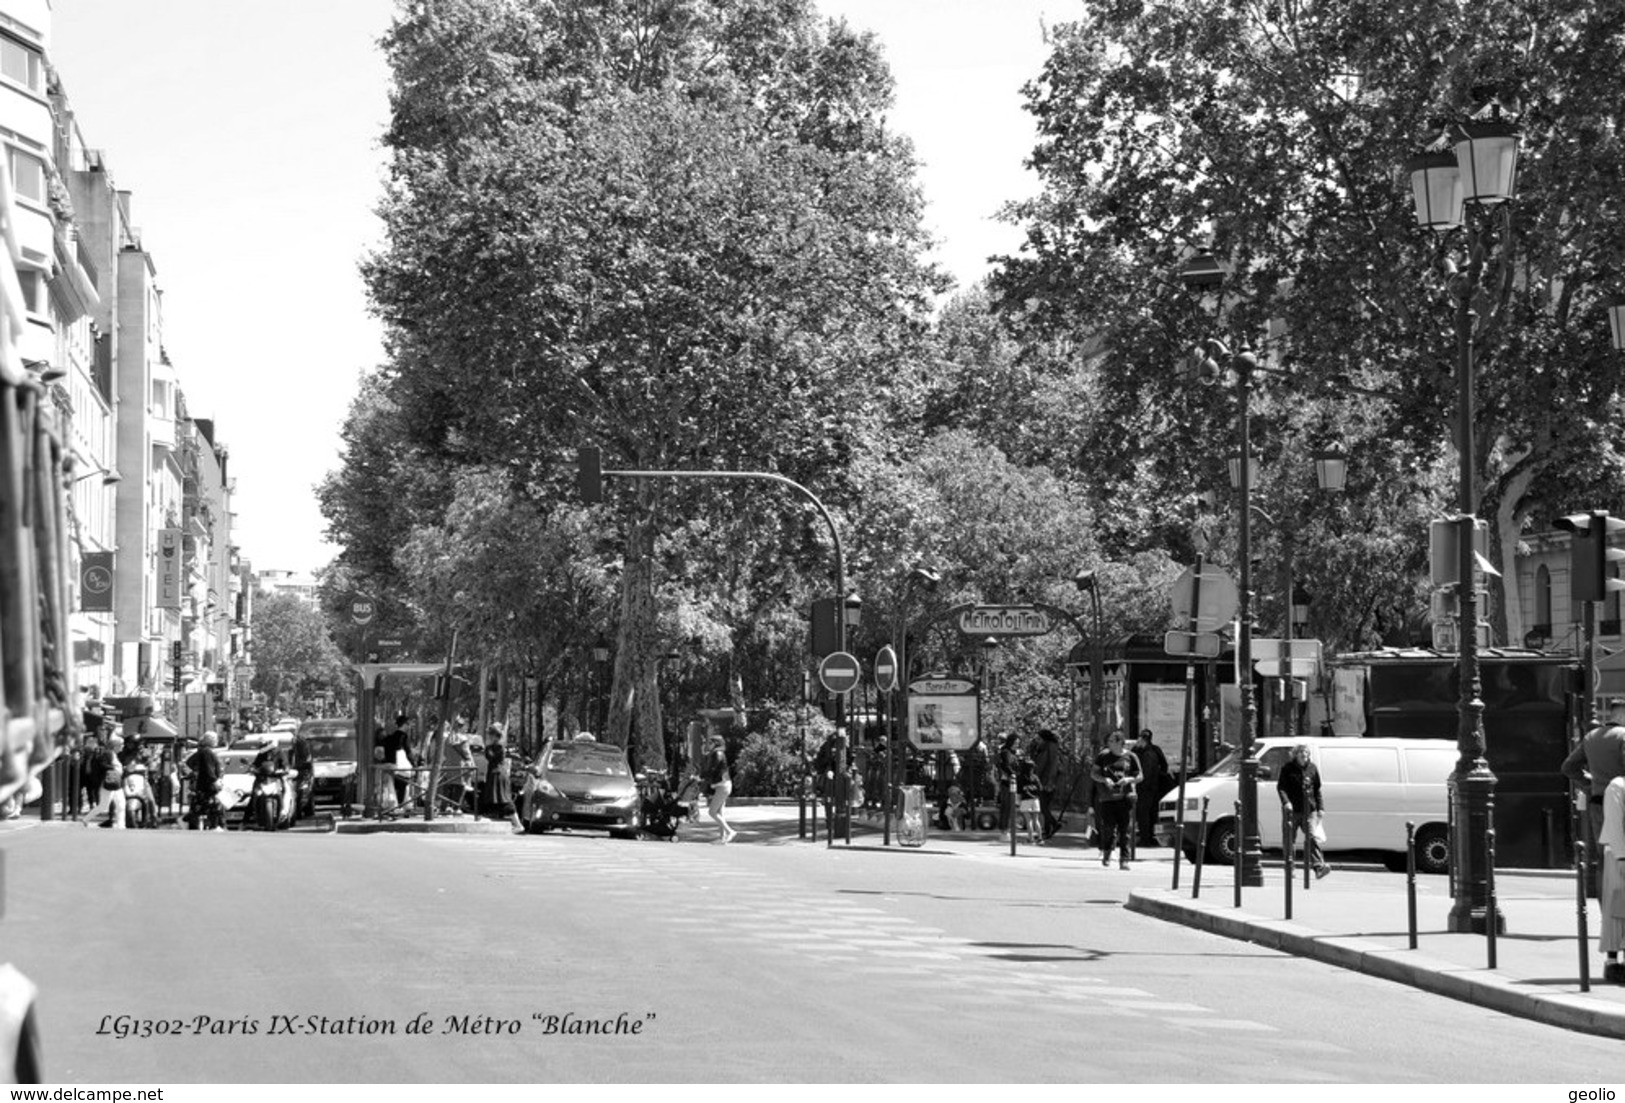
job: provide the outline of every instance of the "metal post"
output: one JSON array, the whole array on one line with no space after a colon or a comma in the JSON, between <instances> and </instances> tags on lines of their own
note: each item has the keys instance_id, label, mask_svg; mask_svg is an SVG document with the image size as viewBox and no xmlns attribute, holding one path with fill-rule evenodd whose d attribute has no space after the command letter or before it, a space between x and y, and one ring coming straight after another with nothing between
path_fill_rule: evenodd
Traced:
<instances>
[{"instance_id":1,"label":"metal post","mask_svg":"<svg viewBox=\"0 0 1625 1103\"><path fill-rule=\"evenodd\" d=\"M1256 357L1245 349L1232 358L1231 365L1236 374L1239 430L1240 434L1239 584L1237 657L1241 710L1240 810L1238 816L1237 906L1242 884L1260 887L1263 883L1257 801L1258 751L1255 735L1256 711L1253 689L1251 579L1251 489L1250 400L1251 371L1256 365Z\"/></svg>"},{"instance_id":2,"label":"metal post","mask_svg":"<svg viewBox=\"0 0 1625 1103\"><path fill-rule=\"evenodd\" d=\"M1009 804L1010 812L1008 820L1010 851L1010 856L1015 857L1017 853L1017 821L1019 813L1017 810L1018 798L1016 780L1016 772L1012 763L1012 770L1007 781L1007 797Z\"/></svg>"},{"instance_id":3,"label":"metal post","mask_svg":"<svg viewBox=\"0 0 1625 1103\"><path fill-rule=\"evenodd\" d=\"M1577 940L1580 974L1580 990L1587 993L1590 989L1588 916L1587 901L1587 850L1584 843L1575 843L1575 885L1577 920Z\"/></svg>"},{"instance_id":4,"label":"metal post","mask_svg":"<svg viewBox=\"0 0 1625 1103\"><path fill-rule=\"evenodd\" d=\"M1235 848L1233 869L1234 891L1234 906L1238 908L1242 907L1243 885L1243 852L1238 834ZM1243 811L1243 803L1237 800L1234 804L1234 813L1237 824L1241 822Z\"/></svg>"},{"instance_id":5,"label":"metal post","mask_svg":"<svg viewBox=\"0 0 1625 1103\"><path fill-rule=\"evenodd\" d=\"M1459 459L1460 532L1458 554L1458 611L1459 692L1457 738L1459 757L1454 776L1454 834L1452 846L1456 893L1447 928L1454 932L1482 932L1489 923L1502 927L1505 921L1489 900L1486 842L1492 825L1491 810L1496 780L1485 758L1486 741L1477 639L1478 614L1476 588L1476 518L1473 332L1477 316L1472 306L1472 294L1482 272L1485 248L1473 247L1467 273L1455 282L1458 402L1456 434Z\"/></svg>"},{"instance_id":6,"label":"metal post","mask_svg":"<svg viewBox=\"0 0 1625 1103\"><path fill-rule=\"evenodd\" d=\"M798 798L798 838L806 839L808 826L808 800L809 780L811 776L806 743L806 714L810 692L810 671L802 670L802 691L800 704L798 725L801 774ZM814 825L814 838L816 838L816 826Z\"/></svg>"},{"instance_id":7,"label":"metal post","mask_svg":"<svg viewBox=\"0 0 1625 1103\"><path fill-rule=\"evenodd\" d=\"M1209 798L1203 796L1202 801L1201 815L1199 825L1195 866L1193 872L1193 900L1200 897L1201 876L1205 861L1208 818L1209 814Z\"/></svg>"},{"instance_id":8,"label":"metal post","mask_svg":"<svg viewBox=\"0 0 1625 1103\"><path fill-rule=\"evenodd\" d=\"M1179 784L1177 789L1172 883L1171 888L1176 891L1179 887L1180 867L1185 836L1185 818L1186 786L1191 753L1194 723L1194 694L1195 664L1188 662L1186 666L1185 703L1182 725Z\"/></svg>"},{"instance_id":9,"label":"metal post","mask_svg":"<svg viewBox=\"0 0 1625 1103\"><path fill-rule=\"evenodd\" d=\"M1415 821L1407 821L1406 825L1408 934L1409 948L1413 950L1418 948L1417 888L1416 875L1415 838Z\"/></svg>"},{"instance_id":10,"label":"metal post","mask_svg":"<svg viewBox=\"0 0 1625 1103\"><path fill-rule=\"evenodd\" d=\"M1488 904L1492 914L1496 908L1495 875L1494 869L1495 861L1495 829L1491 826L1486 832L1486 844L1487 858L1486 871ZM1492 922L1485 925L1487 940L1487 956L1488 968L1492 970L1497 968L1497 924Z\"/></svg>"},{"instance_id":11,"label":"metal post","mask_svg":"<svg viewBox=\"0 0 1625 1103\"><path fill-rule=\"evenodd\" d=\"M1293 916L1292 905L1293 871L1293 820L1290 805L1282 803L1282 828L1284 875L1283 879L1284 899L1284 919L1291 920ZM1307 868L1307 853L1304 864Z\"/></svg>"}]
</instances>

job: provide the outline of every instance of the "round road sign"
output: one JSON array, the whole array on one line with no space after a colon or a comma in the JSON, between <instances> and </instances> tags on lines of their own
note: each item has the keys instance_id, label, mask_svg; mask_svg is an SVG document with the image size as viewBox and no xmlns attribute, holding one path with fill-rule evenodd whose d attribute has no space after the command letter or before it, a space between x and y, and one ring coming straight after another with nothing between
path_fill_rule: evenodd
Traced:
<instances>
[{"instance_id":1,"label":"round road sign","mask_svg":"<svg viewBox=\"0 0 1625 1103\"><path fill-rule=\"evenodd\" d=\"M880 649L874 661L874 678L877 689L881 692L890 692L896 688L898 682L897 657L895 651L889 644Z\"/></svg>"},{"instance_id":2,"label":"round road sign","mask_svg":"<svg viewBox=\"0 0 1625 1103\"><path fill-rule=\"evenodd\" d=\"M843 695L855 688L861 677L861 668L858 659L849 653L837 651L825 657L821 662L819 668L820 681L826 690L832 693Z\"/></svg>"}]
</instances>

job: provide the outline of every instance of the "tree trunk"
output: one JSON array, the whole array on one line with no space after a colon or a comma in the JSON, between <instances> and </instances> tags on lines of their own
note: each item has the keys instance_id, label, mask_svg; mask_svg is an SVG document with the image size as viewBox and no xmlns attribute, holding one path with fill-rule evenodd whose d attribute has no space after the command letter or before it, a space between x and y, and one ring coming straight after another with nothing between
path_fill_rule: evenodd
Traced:
<instances>
[{"instance_id":1,"label":"tree trunk","mask_svg":"<svg viewBox=\"0 0 1625 1103\"><path fill-rule=\"evenodd\" d=\"M625 560L622 573L622 602L610 703L607 739L633 750L636 761L644 768L664 770L665 762L658 703L656 657L659 653L654 592L654 512L646 494L641 495L638 516L628 528Z\"/></svg>"}]
</instances>

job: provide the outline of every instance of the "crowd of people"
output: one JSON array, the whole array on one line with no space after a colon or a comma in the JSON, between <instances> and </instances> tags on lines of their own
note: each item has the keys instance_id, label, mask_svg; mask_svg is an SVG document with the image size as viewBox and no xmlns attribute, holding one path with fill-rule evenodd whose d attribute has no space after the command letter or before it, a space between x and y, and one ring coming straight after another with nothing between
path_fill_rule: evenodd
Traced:
<instances>
[{"instance_id":1,"label":"crowd of people","mask_svg":"<svg viewBox=\"0 0 1625 1103\"><path fill-rule=\"evenodd\" d=\"M1082 818L1084 836L1100 846L1103 864L1109 864L1114 851L1124 869L1139 846L1155 846L1156 803L1175 785L1176 777L1150 729L1143 729L1131 745L1122 731L1113 731L1099 748L1090 744L1070 770L1056 733L1043 727L1025 742L1017 732L1000 733L990 746L980 738L966 751L922 752L910 746L900 752L892 766L896 785L922 785L935 795L933 823L937 830L954 832L992 826L1007 833L1013 823L1031 845L1043 845L1062 829L1064 816L1075 809ZM858 741L850 753L848 797L852 807L880 813L887 788L888 746L884 737ZM833 807L838 747L835 735L828 736L807 764L816 796L828 809Z\"/></svg>"}]
</instances>

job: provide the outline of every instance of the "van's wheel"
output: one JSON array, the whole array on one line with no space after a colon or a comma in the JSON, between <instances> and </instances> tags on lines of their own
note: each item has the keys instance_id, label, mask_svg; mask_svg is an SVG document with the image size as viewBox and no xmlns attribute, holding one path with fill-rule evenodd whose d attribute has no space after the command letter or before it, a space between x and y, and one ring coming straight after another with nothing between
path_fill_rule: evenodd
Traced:
<instances>
[{"instance_id":1,"label":"van's wheel","mask_svg":"<svg viewBox=\"0 0 1625 1103\"><path fill-rule=\"evenodd\" d=\"M1450 843L1446 826L1441 824L1429 824L1418 830L1415 836L1416 867L1419 872L1442 875L1448 872L1450 857Z\"/></svg>"},{"instance_id":2,"label":"van's wheel","mask_svg":"<svg viewBox=\"0 0 1625 1103\"><path fill-rule=\"evenodd\" d=\"M1236 820L1232 817L1217 821L1209 827L1206 841L1208 862L1233 866L1239 844L1239 839Z\"/></svg>"}]
</instances>

